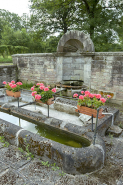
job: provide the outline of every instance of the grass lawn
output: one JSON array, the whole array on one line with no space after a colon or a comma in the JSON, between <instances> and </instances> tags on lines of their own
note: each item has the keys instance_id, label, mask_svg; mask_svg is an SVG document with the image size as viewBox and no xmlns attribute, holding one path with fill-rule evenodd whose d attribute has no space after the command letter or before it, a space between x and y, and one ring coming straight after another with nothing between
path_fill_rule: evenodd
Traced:
<instances>
[{"instance_id":1,"label":"grass lawn","mask_svg":"<svg viewBox=\"0 0 123 185\"><path fill-rule=\"evenodd\" d=\"M0 55L0 63L12 63L12 56L10 56L3 58L4 57Z\"/></svg>"}]
</instances>

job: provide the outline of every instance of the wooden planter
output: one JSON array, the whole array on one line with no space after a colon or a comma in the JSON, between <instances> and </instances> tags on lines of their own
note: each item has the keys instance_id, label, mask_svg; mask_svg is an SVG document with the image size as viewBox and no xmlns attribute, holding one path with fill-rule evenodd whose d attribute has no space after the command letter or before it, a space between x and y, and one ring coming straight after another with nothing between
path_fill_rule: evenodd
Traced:
<instances>
[{"instance_id":1,"label":"wooden planter","mask_svg":"<svg viewBox=\"0 0 123 185\"><path fill-rule=\"evenodd\" d=\"M15 92L7 90L6 91L7 96L16 97L14 98L21 97L21 92L19 91L20 92Z\"/></svg>"},{"instance_id":2,"label":"wooden planter","mask_svg":"<svg viewBox=\"0 0 123 185\"><path fill-rule=\"evenodd\" d=\"M92 116L93 113L93 117L96 118L97 114L97 110L83 106L81 106L77 105L78 110L77 108L75 111L77 112L91 116ZM100 119L104 117L105 115L102 114L103 109L100 109L99 112L98 118Z\"/></svg>"},{"instance_id":3,"label":"wooden planter","mask_svg":"<svg viewBox=\"0 0 123 185\"><path fill-rule=\"evenodd\" d=\"M54 97L49 99L48 99L46 103L44 103L40 100L36 100L36 102L45 104L50 105L54 103Z\"/></svg>"}]
</instances>

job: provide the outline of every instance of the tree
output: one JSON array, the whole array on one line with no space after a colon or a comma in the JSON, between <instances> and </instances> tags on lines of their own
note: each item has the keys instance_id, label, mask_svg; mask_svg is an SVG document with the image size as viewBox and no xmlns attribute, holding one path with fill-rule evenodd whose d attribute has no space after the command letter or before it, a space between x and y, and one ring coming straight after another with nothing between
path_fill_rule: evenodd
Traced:
<instances>
[{"instance_id":1,"label":"tree","mask_svg":"<svg viewBox=\"0 0 123 185\"><path fill-rule=\"evenodd\" d=\"M77 11L78 18L77 23L78 21L78 26L80 30L83 28L85 32L90 34L90 36L94 43L95 47L97 51L103 51L107 50L108 47L108 45L111 50L110 44L115 44L115 41L118 39L117 34L118 29L117 28L118 23L120 18L122 14L122 10L120 4L121 1L119 0L109 0L108 3L104 0L92 0L94 1L88 0L77 0L78 4L78 13Z\"/></svg>"},{"instance_id":2,"label":"tree","mask_svg":"<svg viewBox=\"0 0 123 185\"><path fill-rule=\"evenodd\" d=\"M6 24L7 25L11 25L9 26L15 30L13 31L21 30L22 26L21 25L21 19L17 14L13 13L10 12L3 9L0 9L0 17L3 22L4 22L4 26Z\"/></svg>"},{"instance_id":3,"label":"tree","mask_svg":"<svg viewBox=\"0 0 123 185\"><path fill-rule=\"evenodd\" d=\"M47 53L51 52L49 53L56 52L57 51L57 47L60 37L58 36L59 37L54 36L51 36L46 40L45 45L45 52Z\"/></svg>"},{"instance_id":4,"label":"tree","mask_svg":"<svg viewBox=\"0 0 123 185\"><path fill-rule=\"evenodd\" d=\"M75 19L74 16L75 16L74 12L76 8L75 7L75 1L73 0L43 0L39 2L40 1L31 0L32 5L31 6L32 13L33 13L31 17L31 24L34 28L35 31L39 29L42 29L46 31L48 36L48 34L52 34L56 32L60 32L65 33L69 30L74 28L75 22L74 24Z\"/></svg>"},{"instance_id":5,"label":"tree","mask_svg":"<svg viewBox=\"0 0 123 185\"><path fill-rule=\"evenodd\" d=\"M30 0L32 4L31 7L33 14L31 18L31 25L32 23L34 29L32 30L36 31L40 29L46 30L47 35L51 35L51 34L56 32L65 33L69 30L77 29L89 34L94 43L97 52L98 51L103 51L107 50L108 46L112 50L111 44L115 44L115 43L118 38L118 34L119 30L117 26L122 14L122 5L120 0L107 0L109 1L103 0L44 0L40 1L36 0Z\"/></svg>"}]
</instances>

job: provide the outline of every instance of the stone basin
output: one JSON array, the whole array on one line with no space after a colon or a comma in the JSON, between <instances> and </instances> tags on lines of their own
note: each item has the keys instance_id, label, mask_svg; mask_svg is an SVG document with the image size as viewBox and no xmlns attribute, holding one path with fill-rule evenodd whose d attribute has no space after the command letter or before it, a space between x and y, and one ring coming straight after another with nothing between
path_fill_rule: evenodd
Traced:
<instances>
[{"instance_id":1,"label":"stone basin","mask_svg":"<svg viewBox=\"0 0 123 185\"><path fill-rule=\"evenodd\" d=\"M2 135L12 144L25 149L27 145L29 145L29 149L31 153L35 154L36 156L40 156L41 160L48 161L51 163L55 163L62 168L63 171L72 174L83 174L92 172L103 167L105 159L105 144L101 136L104 136L106 131L111 124L112 120L111 115L107 115L99 121L97 129L97 134L95 144L94 146L93 143L94 133L91 128L91 123L86 126L82 125L82 126L71 123L66 121L66 122L60 119L51 117L47 117L46 115L32 111L26 109L26 107L22 108L21 107L13 106L12 104L1 102L0 105L0 111L8 112L15 116L24 117L22 118L30 120L35 120L38 124L42 123L50 127L53 127L67 132L76 134L84 137L88 139L91 143L91 145L85 148L76 148L64 145L38 135L28 131L20 127L1 119L0 120L0 134ZM55 107L60 110L60 103L62 106L62 112L71 110L70 113L71 115L75 107L75 102L63 99L59 99L59 101L56 101L51 107L52 110ZM118 110L112 109L109 111L113 111L115 115L114 118L115 122L118 118L118 114L119 114ZM24 92L21 96L23 102L24 96L28 97L29 93ZM67 102L67 110L65 102ZM26 143L25 141L24 137L26 139Z\"/></svg>"}]
</instances>

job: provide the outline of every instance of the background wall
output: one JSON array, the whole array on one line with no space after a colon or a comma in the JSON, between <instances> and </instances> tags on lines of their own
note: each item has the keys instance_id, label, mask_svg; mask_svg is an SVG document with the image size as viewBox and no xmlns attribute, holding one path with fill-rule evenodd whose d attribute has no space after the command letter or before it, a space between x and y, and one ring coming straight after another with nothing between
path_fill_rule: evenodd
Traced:
<instances>
[{"instance_id":1,"label":"background wall","mask_svg":"<svg viewBox=\"0 0 123 185\"><path fill-rule=\"evenodd\" d=\"M48 84L54 85L58 82L65 80L83 80L85 85L93 91L98 92L103 94L110 93L112 97L112 101L120 104L123 103L123 52L89 52L87 53L70 53L38 54L19 54L13 55L13 62L16 66L17 63L18 73L18 77L21 81L44 82Z\"/></svg>"},{"instance_id":2,"label":"background wall","mask_svg":"<svg viewBox=\"0 0 123 185\"><path fill-rule=\"evenodd\" d=\"M91 68L91 87L92 89L96 89L102 94L108 92L112 93L113 100L112 101L122 104L123 102L123 52L97 52L96 51L95 56L92 57Z\"/></svg>"},{"instance_id":3,"label":"background wall","mask_svg":"<svg viewBox=\"0 0 123 185\"><path fill-rule=\"evenodd\" d=\"M48 86L48 84L54 86L58 82L65 80L83 80L85 85L87 86L90 91L90 88L92 92L101 93L102 95L106 94L110 94L112 97L112 102L120 104L123 104L123 52L99 52L73 53L67 52L69 53L39 54L19 54L13 55L13 64L15 65L9 66L0 66L0 87L3 86L2 82L5 81L17 80L29 82L45 82Z\"/></svg>"},{"instance_id":4,"label":"background wall","mask_svg":"<svg viewBox=\"0 0 123 185\"><path fill-rule=\"evenodd\" d=\"M53 56L55 55L48 53L49 54L44 53L46 54L40 53L42 54L21 54L13 55L13 62L16 66L17 64L18 72L18 77L21 81L38 82L40 81L53 84L52 83L56 82L57 76L57 64L56 57Z\"/></svg>"},{"instance_id":5,"label":"background wall","mask_svg":"<svg viewBox=\"0 0 123 185\"><path fill-rule=\"evenodd\" d=\"M15 65L12 65L8 66L0 66L0 87L3 87L3 83L1 82L5 81L10 82L11 80L15 80L16 82L17 78L17 66Z\"/></svg>"}]
</instances>

